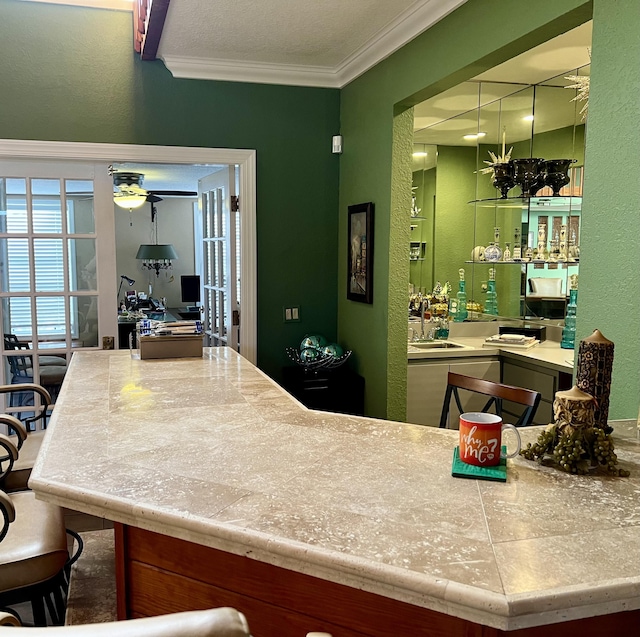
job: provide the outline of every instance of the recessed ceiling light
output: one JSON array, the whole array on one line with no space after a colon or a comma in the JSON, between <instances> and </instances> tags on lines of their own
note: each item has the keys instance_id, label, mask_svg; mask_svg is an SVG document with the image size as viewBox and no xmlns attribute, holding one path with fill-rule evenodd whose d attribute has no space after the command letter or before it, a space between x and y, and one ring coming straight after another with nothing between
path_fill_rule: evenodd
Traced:
<instances>
[{"instance_id":1,"label":"recessed ceiling light","mask_svg":"<svg viewBox=\"0 0 640 637\"><path fill-rule=\"evenodd\" d=\"M413 157L415 157L419 158L428 156L428 153L423 151L418 151L420 152L415 152L413 153Z\"/></svg>"},{"instance_id":2,"label":"recessed ceiling light","mask_svg":"<svg viewBox=\"0 0 640 637\"><path fill-rule=\"evenodd\" d=\"M534 120L534 116L532 115L528 115L524 117L523 116L523 121L530 122L531 122Z\"/></svg>"}]
</instances>

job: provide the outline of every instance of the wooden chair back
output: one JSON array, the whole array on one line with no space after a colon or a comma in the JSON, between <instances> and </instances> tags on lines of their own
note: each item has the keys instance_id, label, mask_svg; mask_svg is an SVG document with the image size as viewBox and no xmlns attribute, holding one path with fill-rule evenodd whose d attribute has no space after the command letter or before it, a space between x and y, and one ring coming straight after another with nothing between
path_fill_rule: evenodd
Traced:
<instances>
[{"instance_id":1,"label":"wooden chair back","mask_svg":"<svg viewBox=\"0 0 640 637\"><path fill-rule=\"evenodd\" d=\"M515 425L517 427L531 425L541 397L540 393L535 391L449 372L447 386L440 421L440 428L446 428L452 397L460 413L464 411L460 398L459 389L485 395L489 399L481 411L486 413L493 406L496 414L502 417L503 401L520 404L524 408Z\"/></svg>"}]
</instances>

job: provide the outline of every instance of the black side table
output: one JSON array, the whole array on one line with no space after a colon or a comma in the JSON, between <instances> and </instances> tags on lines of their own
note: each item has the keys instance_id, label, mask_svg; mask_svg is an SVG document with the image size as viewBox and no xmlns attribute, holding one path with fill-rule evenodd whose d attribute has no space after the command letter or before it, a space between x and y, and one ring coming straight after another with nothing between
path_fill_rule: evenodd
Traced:
<instances>
[{"instance_id":1,"label":"black side table","mask_svg":"<svg viewBox=\"0 0 640 637\"><path fill-rule=\"evenodd\" d=\"M306 371L301 366L288 366L282 368L283 387L307 407L311 409L356 415L364 415L364 378L345 367L341 367L331 370Z\"/></svg>"}]
</instances>

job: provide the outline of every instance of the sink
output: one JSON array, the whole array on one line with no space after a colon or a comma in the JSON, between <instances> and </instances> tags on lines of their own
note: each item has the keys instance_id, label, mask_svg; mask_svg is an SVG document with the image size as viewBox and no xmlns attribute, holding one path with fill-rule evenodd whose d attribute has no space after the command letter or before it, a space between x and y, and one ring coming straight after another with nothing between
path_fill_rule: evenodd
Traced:
<instances>
[{"instance_id":1,"label":"sink","mask_svg":"<svg viewBox=\"0 0 640 637\"><path fill-rule=\"evenodd\" d=\"M409 342L408 345L410 347L414 347L420 349L467 349L467 346L456 343L452 341L438 340L432 341L426 341L422 342L418 341L414 342Z\"/></svg>"}]
</instances>

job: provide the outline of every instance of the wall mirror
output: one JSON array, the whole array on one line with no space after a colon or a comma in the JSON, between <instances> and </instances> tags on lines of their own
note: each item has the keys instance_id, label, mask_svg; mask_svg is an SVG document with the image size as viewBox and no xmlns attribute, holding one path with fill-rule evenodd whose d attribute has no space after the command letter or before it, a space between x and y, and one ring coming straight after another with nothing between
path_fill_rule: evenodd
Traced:
<instances>
[{"instance_id":1,"label":"wall mirror","mask_svg":"<svg viewBox=\"0 0 640 637\"><path fill-rule=\"evenodd\" d=\"M493 320L499 317L563 323L572 275L578 275L581 201L583 180L585 123L580 112L584 104L573 100L578 91L565 88L576 82L565 78L589 74L589 64L569 69L535 84L475 80L465 82L415 107L413 185L411 227L409 292L427 294L439 283L450 282L453 296L457 293L460 269L464 269L469 320ZM519 171L517 184L502 178L503 192L494 186L494 172L483 172L493 160L491 153L499 159L571 160L569 164L537 162L535 171L541 187L536 191L526 176L532 169L521 162L517 169L512 165L509 171ZM571 178L567 185L552 176L562 170ZM487 256L495 257L494 243L500 255L497 261L486 261Z\"/></svg>"}]
</instances>

